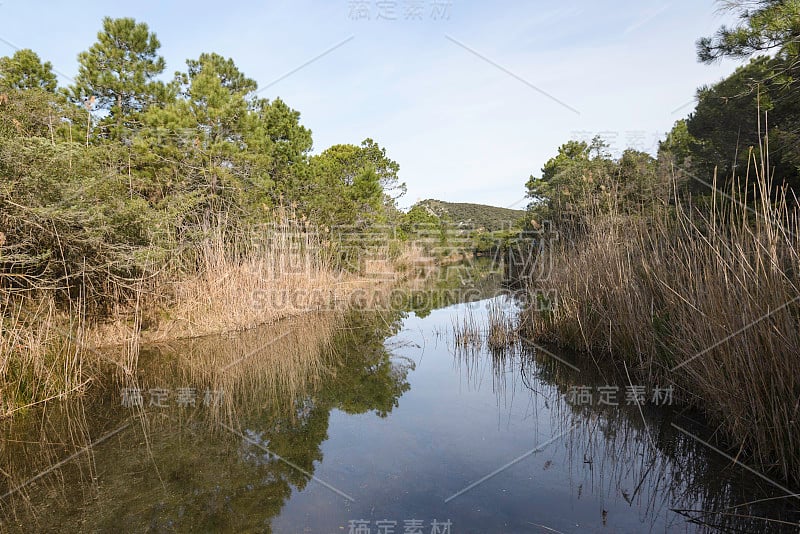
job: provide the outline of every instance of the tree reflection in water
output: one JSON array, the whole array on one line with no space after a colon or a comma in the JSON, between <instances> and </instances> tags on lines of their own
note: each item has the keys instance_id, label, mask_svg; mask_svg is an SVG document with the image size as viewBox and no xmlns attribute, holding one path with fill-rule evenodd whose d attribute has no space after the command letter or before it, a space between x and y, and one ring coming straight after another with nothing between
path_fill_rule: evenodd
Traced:
<instances>
[{"instance_id":1,"label":"tree reflection in water","mask_svg":"<svg viewBox=\"0 0 800 534\"><path fill-rule=\"evenodd\" d=\"M330 414L334 408L350 414L371 413L384 418L398 405L398 398L410 387L406 379L411 364L392 359L383 341L398 330L403 313L397 312L391 315L350 312L347 316L307 318L233 336L204 338L188 342L153 347L143 353L136 376L118 375L117 386L143 390L144 406L138 410L120 406L120 392L111 390L80 403L65 403L3 427L2 469L6 476L4 494L76 451L84 448L109 429L134 422L111 439L2 499L2 521L9 530L59 530L68 525L92 530L171 531L248 530L269 531L271 519L277 515L294 490L303 490L310 482L317 463L323 460L321 444L326 441ZM150 406L146 391L157 387L173 393L189 385L198 391L194 406L176 406L173 395L168 407ZM216 406L204 406L202 390L224 391L224 401Z\"/></svg>"}]
</instances>

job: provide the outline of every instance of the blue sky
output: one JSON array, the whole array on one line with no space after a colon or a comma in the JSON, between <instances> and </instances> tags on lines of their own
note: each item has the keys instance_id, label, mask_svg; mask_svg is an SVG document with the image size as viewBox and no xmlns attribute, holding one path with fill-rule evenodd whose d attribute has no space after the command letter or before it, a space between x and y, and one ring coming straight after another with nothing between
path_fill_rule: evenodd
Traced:
<instances>
[{"instance_id":1,"label":"blue sky","mask_svg":"<svg viewBox=\"0 0 800 534\"><path fill-rule=\"evenodd\" d=\"M696 61L694 42L730 18L711 0L612 2L546 2L534 1L480 2L427 0L184 2L62 2L0 0L0 51L0 55L11 55L14 46L33 49L69 77L77 72L77 54L93 44L103 16L130 16L147 23L160 39L169 77L185 67L185 60L212 51L233 58L240 69L266 87L261 96L280 97L302 114L301 121L313 131L315 153L335 143L358 143L366 137L376 139L401 166L401 178L409 185L402 207L424 198L524 207L524 183L566 140L602 134L618 151L628 144L654 152L658 138L691 110L696 87L717 81L735 68L734 62L703 66Z\"/></svg>"}]
</instances>

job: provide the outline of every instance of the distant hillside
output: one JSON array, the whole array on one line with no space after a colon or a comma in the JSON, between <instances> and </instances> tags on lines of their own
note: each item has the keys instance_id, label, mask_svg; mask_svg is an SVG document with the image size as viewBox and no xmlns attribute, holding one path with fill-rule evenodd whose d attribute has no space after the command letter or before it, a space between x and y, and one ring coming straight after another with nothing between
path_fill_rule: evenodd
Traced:
<instances>
[{"instance_id":1,"label":"distant hillside","mask_svg":"<svg viewBox=\"0 0 800 534\"><path fill-rule=\"evenodd\" d=\"M430 199L425 199L415 205L423 207L431 214L455 224L460 225L470 226L476 229L483 228L488 231L494 231L508 229L513 225L517 225L520 219L525 215L525 211L479 204L467 203L453 203Z\"/></svg>"}]
</instances>

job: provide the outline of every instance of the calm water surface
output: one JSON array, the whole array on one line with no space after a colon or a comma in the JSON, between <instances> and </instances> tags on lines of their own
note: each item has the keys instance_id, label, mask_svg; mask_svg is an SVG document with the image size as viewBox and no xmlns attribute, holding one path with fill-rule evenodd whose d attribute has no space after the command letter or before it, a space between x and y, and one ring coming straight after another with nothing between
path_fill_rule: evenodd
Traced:
<instances>
[{"instance_id":1,"label":"calm water surface","mask_svg":"<svg viewBox=\"0 0 800 534\"><path fill-rule=\"evenodd\" d=\"M149 348L140 355L135 376L118 373L99 395L34 412L3 426L1 504L2 531L177 532L442 532L798 532L800 500L734 464L690 434L706 441L709 432L694 415L647 402L641 409L625 400L625 382L586 367L575 368L524 342L501 352L482 346L456 348L453 336L453 323L471 315L481 324L492 302L514 312L513 302L499 298L414 313L353 313L306 318L247 333ZM618 386L617 406L597 403L598 387ZM591 403L574 397L581 386L594 393Z\"/></svg>"}]
</instances>

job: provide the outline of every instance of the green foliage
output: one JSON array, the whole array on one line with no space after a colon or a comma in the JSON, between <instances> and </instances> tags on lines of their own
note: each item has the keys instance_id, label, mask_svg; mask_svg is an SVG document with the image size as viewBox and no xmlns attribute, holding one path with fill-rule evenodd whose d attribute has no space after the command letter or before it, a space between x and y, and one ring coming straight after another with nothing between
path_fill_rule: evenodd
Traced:
<instances>
[{"instance_id":1,"label":"green foliage","mask_svg":"<svg viewBox=\"0 0 800 534\"><path fill-rule=\"evenodd\" d=\"M440 224L440 218L430 211L425 205L418 203L411 207L408 212L404 213L401 217L399 227L400 233L400 237L405 239L418 234L423 231L429 230L432 228L438 228Z\"/></svg>"},{"instance_id":2,"label":"green foliage","mask_svg":"<svg viewBox=\"0 0 800 534\"><path fill-rule=\"evenodd\" d=\"M48 138L54 143L58 141L84 141L86 133L88 114L84 109L76 107L67 101L66 97L40 88L34 88L26 90L13 90L0 94L0 137L35 137Z\"/></svg>"},{"instance_id":3,"label":"green foliage","mask_svg":"<svg viewBox=\"0 0 800 534\"><path fill-rule=\"evenodd\" d=\"M28 50L0 60L0 184L0 288L21 291L62 288L63 302L80 295L100 310L122 296L109 290L116 283L129 287L128 280L165 268L170 258L199 245L216 221L225 220L229 232L272 220L278 210L319 226L353 225L362 230L400 217L394 201L406 188L398 179L399 167L373 139L367 139L359 146L338 144L311 158L312 132L300 123L300 114L279 98L271 101L257 97L257 83L240 71L232 59L208 52L193 60L166 85L155 78L165 69L159 41L146 24L130 19L105 19L96 43L79 55L79 73L69 95L56 93L50 66ZM192 268L181 256L180 268Z\"/></svg>"},{"instance_id":4,"label":"green foliage","mask_svg":"<svg viewBox=\"0 0 800 534\"><path fill-rule=\"evenodd\" d=\"M123 127L130 128L136 115L164 96L164 85L154 79L165 69L165 60L157 54L161 44L155 34L150 32L146 23L138 23L132 18L111 19L107 16L103 21L103 30L97 34L98 41L88 50L79 55L79 71L72 89L72 97L81 102L93 99L98 109L108 112L108 117L102 122L110 127L112 138L119 138L125 133Z\"/></svg>"},{"instance_id":5,"label":"green foliage","mask_svg":"<svg viewBox=\"0 0 800 534\"><path fill-rule=\"evenodd\" d=\"M80 296L92 310L105 309L104 293L113 278L134 276L140 272L150 246L149 229L155 227L159 219L139 197L131 197L126 183L117 178L119 153L109 151L107 147L87 147L74 143L53 144L50 140L37 137L0 138L0 173L4 178L0 196L0 225L3 229L5 242L0 252L0 270L8 275L18 289L57 289L64 301ZM93 286L87 293L87 283Z\"/></svg>"},{"instance_id":6,"label":"green foliage","mask_svg":"<svg viewBox=\"0 0 800 534\"><path fill-rule=\"evenodd\" d=\"M680 166L685 165L688 161L691 155L692 144L698 142L689 134L687 119L679 119L674 125L672 129L667 134L664 140L659 142L659 154L668 155L671 163Z\"/></svg>"},{"instance_id":7,"label":"green foliage","mask_svg":"<svg viewBox=\"0 0 800 534\"><path fill-rule=\"evenodd\" d=\"M403 240L414 240L418 245L422 245L426 254L431 254L435 248L447 245L448 231L452 229L452 223L446 215L437 215L427 203L438 202L429 200L420 202L411 207L408 212L402 214L397 222L397 236Z\"/></svg>"},{"instance_id":8,"label":"green foliage","mask_svg":"<svg viewBox=\"0 0 800 534\"><path fill-rule=\"evenodd\" d=\"M678 121L659 147L659 158L667 173L677 177L681 190L695 194L708 194L716 170L720 187L726 187L725 181L746 175L748 167L752 170L755 162L760 162L762 156L768 159L775 187L786 185L795 188L800 186L800 137L800 101L795 90L788 86L782 73L784 62L776 58L757 57L718 83L699 88L697 109L685 120ZM767 148L765 138L770 142Z\"/></svg>"},{"instance_id":9,"label":"green foliage","mask_svg":"<svg viewBox=\"0 0 800 534\"><path fill-rule=\"evenodd\" d=\"M491 232L507 229L515 226L525 215L525 211L479 204L446 202L438 200L428 199L419 202L412 207L412 211L417 207L424 207L426 213L434 215L457 227L464 227Z\"/></svg>"},{"instance_id":10,"label":"green foliage","mask_svg":"<svg viewBox=\"0 0 800 534\"><path fill-rule=\"evenodd\" d=\"M362 166L367 166L373 169L378 179L380 184L387 196L387 204L394 206L393 201L406 193L406 185L398 179L399 165L394 161L388 158L385 148L380 147L376 142L369 138L362 142L359 153L359 158L361 162Z\"/></svg>"},{"instance_id":11,"label":"green foliage","mask_svg":"<svg viewBox=\"0 0 800 534\"><path fill-rule=\"evenodd\" d=\"M259 170L266 173L262 179L269 181L274 181L278 196L273 195L274 199L281 198L291 199L303 186L303 177L293 171L299 167L304 168L307 163L308 155L313 145L311 131L300 124L300 113L290 107L279 98L271 102L265 99L258 99L252 105L251 112L247 115L246 134L245 139L249 153L253 154L253 158L262 161L267 166Z\"/></svg>"},{"instance_id":12,"label":"green foliage","mask_svg":"<svg viewBox=\"0 0 800 534\"><path fill-rule=\"evenodd\" d=\"M626 149L617 162L618 169L617 180L617 194L623 202L622 209L633 211L636 207L640 207L654 200L663 199L668 195L669 189L668 183L659 176L657 162L652 156L646 153L632 149Z\"/></svg>"},{"instance_id":13,"label":"green foliage","mask_svg":"<svg viewBox=\"0 0 800 534\"><path fill-rule=\"evenodd\" d=\"M50 92L54 92L58 84L50 62L42 62L38 55L30 49L17 50L13 56L0 58L0 92L15 90L39 89Z\"/></svg>"},{"instance_id":14,"label":"green foliage","mask_svg":"<svg viewBox=\"0 0 800 534\"><path fill-rule=\"evenodd\" d=\"M242 143L244 120L250 106L246 96L257 88L256 82L246 77L235 65L233 60L213 54L202 54L198 60L187 60L188 72L178 74L175 79L182 85L181 94L184 98L173 104L171 111L181 114L189 113L192 118L192 125L198 134L202 134L201 143L206 149L228 151L234 150Z\"/></svg>"},{"instance_id":15,"label":"green foliage","mask_svg":"<svg viewBox=\"0 0 800 534\"><path fill-rule=\"evenodd\" d=\"M733 27L722 26L714 36L698 40L698 56L701 61L710 62L723 57L746 58L762 53L717 84L699 89L697 110L687 120L688 132L693 137L689 144L693 174L710 183L715 168L721 180L730 180L734 175L743 176L754 161L768 160L775 187L786 185L796 189L800 184L800 104L798 93L798 69L800 63L800 3L796 0L765 0L747 1L738 0L726 2L726 7L738 15L740 21ZM689 190L706 193L709 187L703 187L697 179ZM764 140L769 138L768 157Z\"/></svg>"},{"instance_id":16,"label":"green foliage","mask_svg":"<svg viewBox=\"0 0 800 534\"><path fill-rule=\"evenodd\" d=\"M525 211L470 203L453 203L430 199L419 202L399 218L398 235L402 239L415 241L427 254L440 257L494 255L509 246L510 240L519 234L524 225Z\"/></svg>"},{"instance_id":17,"label":"green foliage","mask_svg":"<svg viewBox=\"0 0 800 534\"><path fill-rule=\"evenodd\" d=\"M606 146L597 138L590 144L580 141L570 141L562 145L555 156L546 162L542 169L540 177L531 176L526 184L528 195L532 200L529 210L534 220L573 219L580 216L588 210L598 207L607 208L609 204L609 186L613 169L613 162L605 153Z\"/></svg>"},{"instance_id":18,"label":"green foliage","mask_svg":"<svg viewBox=\"0 0 800 534\"><path fill-rule=\"evenodd\" d=\"M698 55L701 61L710 62L723 57L745 58L757 53L774 52L780 57L797 57L800 50L800 2L796 0L730 0L724 3L728 10L735 12L739 18L740 23L733 27L722 26L713 36L699 39L697 43Z\"/></svg>"},{"instance_id":19,"label":"green foliage","mask_svg":"<svg viewBox=\"0 0 800 534\"><path fill-rule=\"evenodd\" d=\"M540 177L530 176L526 184L529 198L536 204L543 202L562 204L562 197L571 195L569 188L564 188L562 183L573 180L566 175L574 175L576 170L579 175L592 163L587 142L569 141L559 147L557 155L547 161L542 168Z\"/></svg>"},{"instance_id":20,"label":"green foliage","mask_svg":"<svg viewBox=\"0 0 800 534\"><path fill-rule=\"evenodd\" d=\"M539 177L531 176L527 182L528 196L533 200L529 206L530 224L536 225L545 220L567 222L581 226L593 215L635 213L655 201L663 201L668 193L668 183L659 172L656 160L649 154L631 149L626 149L616 161L607 153L607 146L597 137L591 144L578 141L569 141L560 147L557 155L546 162Z\"/></svg>"},{"instance_id":21,"label":"green foliage","mask_svg":"<svg viewBox=\"0 0 800 534\"><path fill-rule=\"evenodd\" d=\"M373 224L387 222L391 211L396 210L391 192L404 189L404 184L400 184L396 176L400 166L386 156L386 151L370 139L365 139L360 146L350 145L335 145L310 159L309 178L312 185L301 194L301 205L311 213L313 219L318 220L328 226L348 226L363 227Z\"/></svg>"}]
</instances>

